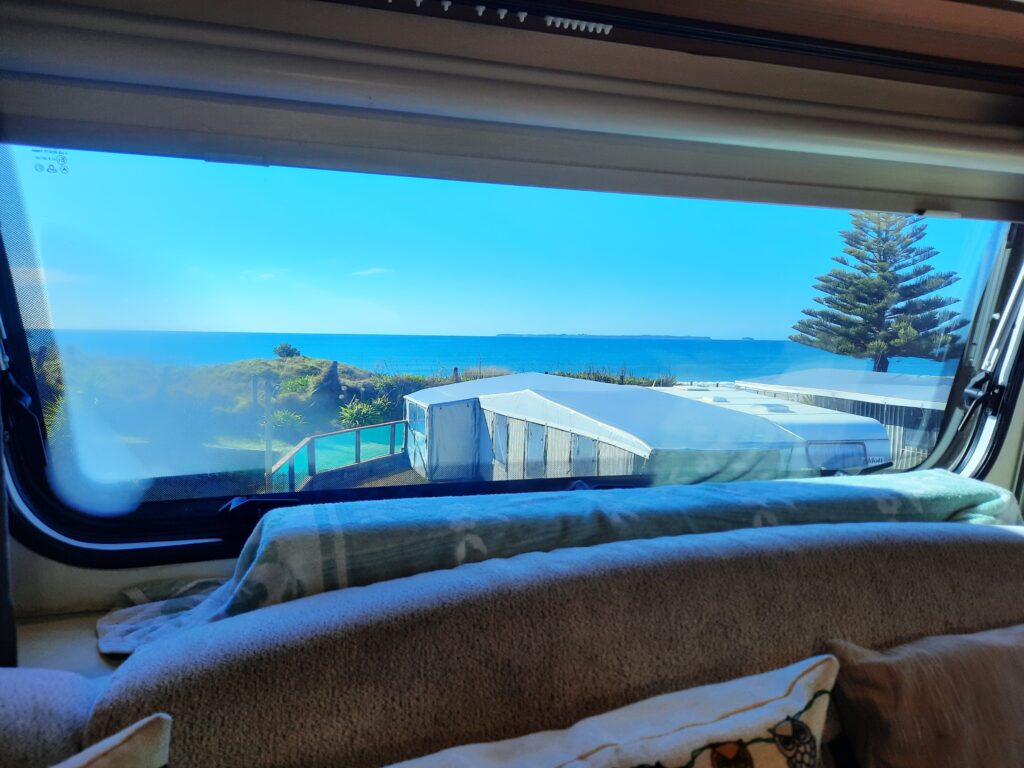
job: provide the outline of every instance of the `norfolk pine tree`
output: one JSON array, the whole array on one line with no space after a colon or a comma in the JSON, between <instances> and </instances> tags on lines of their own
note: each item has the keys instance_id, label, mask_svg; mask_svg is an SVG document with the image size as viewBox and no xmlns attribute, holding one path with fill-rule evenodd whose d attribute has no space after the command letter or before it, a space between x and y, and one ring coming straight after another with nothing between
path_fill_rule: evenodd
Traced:
<instances>
[{"instance_id":1,"label":"norfolk pine tree","mask_svg":"<svg viewBox=\"0 0 1024 768\"><path fill-rule=\"evenodd\" d=\"M818 278L814 288L825 295L813 298L822 307L802 310L807 317L796 322L791 340L841 355L872 359L874 372L888 371L890 357L914 357L943 360L961 343L955 332L969 323L956 311L945 309L960 299L935 295L959 280L955 272L937 272L926 262L938 253L933 247L918 244L926 234L926 225L920 216L877 212L851 213L852 228L839 233L845 244L844 255L832 259L841 266Z\"/></svg>"}]
</instances>

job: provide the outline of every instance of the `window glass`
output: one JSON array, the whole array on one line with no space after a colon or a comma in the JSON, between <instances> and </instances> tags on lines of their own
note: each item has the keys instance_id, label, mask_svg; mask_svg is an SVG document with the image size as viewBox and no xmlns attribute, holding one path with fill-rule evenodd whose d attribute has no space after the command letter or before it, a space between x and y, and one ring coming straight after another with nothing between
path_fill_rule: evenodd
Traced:
<instances>
[{"instance_id":1,"label":"window glass","mask_svg":"<svg viewBox=\"0 0 1024 768\"><path fill-rule=\"evenodd\" d=\"M408 425L410 430L420 435L425 435L426 429L426 412L424 408L414 403L409 403L407 412L408 414Z\"/></svg>"},{"instance_id":2,"label":"window glass","mask_svg":"<svg viewBox=\"0 0 1024 768\"><path fill-rule=\"evenodd\" d=\"M565 190L7 145L2 152L2 229L44 416L51 482L67 503L90 512L118 511L156 500L445 482L635 474L654 482L816 476L824 472L916 467L934 447L967 332L1007 228L999 222L923 218L911 215Z\"/></svg>"},{"instance_id":3,"label":"window glass","mask_svg":"<svg viewBox=\"0 0 1024 768\"><path fill-rule=\"evenodd\" d=\"M584 477L596 474L597 466L597 445L594 439L578 434L572 434L572 470L574 475Z\"/></svg>"},{"instance_id":4,"label":"window glass","mask_svg":"<svg viewBox=\"0 0 1024 768\"><path fill-rule=\"evenodd\" d=\"M509 435L508 426L508 419L505 415L495 414L493 422L492 445L493 458L495 462L503 466L508 463L508 439Z\"/></svg>"},{"instance_id":5,"label":"window glass","mask_svg":"<svg viewBox=\"0 0 1024 768\"><path fill-rule=\"evenodd\" d=\"M544 425L531 422L527 427L526 464L527 477L532 478L545 477L545 436L546 430Z\"/></svg>"},{"instance_id":6,"label":"window glass","mask_svg":"<svg viewBox=\"0 0 1024 768\"><path fill-rule=\"evenodd\" d=\"M834 470L856 469L868 466L868 458L866 454L866 449L863 443L826 442L809 442L807 446L807 455L809 464L823 469Z\"/></svg>"}]
</instances>

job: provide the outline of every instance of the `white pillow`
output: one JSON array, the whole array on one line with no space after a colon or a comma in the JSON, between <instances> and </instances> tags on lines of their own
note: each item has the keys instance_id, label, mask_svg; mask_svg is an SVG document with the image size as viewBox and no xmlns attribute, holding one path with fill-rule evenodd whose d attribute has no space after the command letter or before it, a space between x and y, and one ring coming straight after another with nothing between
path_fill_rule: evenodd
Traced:
<instances>
[{"instance_id":1,"label":"white pillow","mask_svg":"<svg viewBox=\"0 0 1024 768\"><path fill-rule=\"evenodd\" d=\"M566 730L541 732L505 741L457 747L400 764L404 768L656 768L815 768L830 695L840 665L833 655L817 656L771 672L654 697L581 721Z\"/></svg>"}]
</instances>

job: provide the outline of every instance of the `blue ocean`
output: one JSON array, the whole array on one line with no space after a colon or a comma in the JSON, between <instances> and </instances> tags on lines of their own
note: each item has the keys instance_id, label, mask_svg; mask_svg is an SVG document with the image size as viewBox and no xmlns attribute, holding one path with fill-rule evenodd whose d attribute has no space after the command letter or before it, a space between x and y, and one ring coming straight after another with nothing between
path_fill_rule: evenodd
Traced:
<instances>
[{"instance_id":1,"label":"blue ocean","mask_svg":"<svg viewBox=\"0 0 1024 768\"><path fill-rule=\"evenodd\" d=\"M451 375L452 369L501 368L516 372L598 371L648 377L671 375L680 381L731 380L811 368L870 369L870 361L838 356L786 340L719 340L678 337L333 335L323 334L117 331L66 330L53 332L63 356L82 354L145 360L159 365L194 366L228 363L246 359L272 357L275 346L284 341L296 346L305 356L328 359L376 372ZM890 372L932 375L953 375L957 361L940 362L908 358L892 359Z\"/></svg>"}]
</instances>

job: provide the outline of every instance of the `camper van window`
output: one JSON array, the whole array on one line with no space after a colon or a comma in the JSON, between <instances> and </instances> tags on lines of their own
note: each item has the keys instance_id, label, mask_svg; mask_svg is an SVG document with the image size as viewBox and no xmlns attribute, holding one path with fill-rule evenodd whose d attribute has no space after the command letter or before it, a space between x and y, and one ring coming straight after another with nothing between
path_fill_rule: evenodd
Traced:
<instances>
[{"instance_id":1,"label":"camper van window","mask_svg":"<svg viewBox=\"0 0 1024 768\"><path fill-rule=\"evenodd\" d=\"M388 489L393 497L430 484L564 483L605 478L649 484L805 477L914 468L934 450L978 304L1006 240L1007 223L906 214L651 196L9 145L0 149L0 222L13 296L5 327L23 329L29 371L18 373L42 424L47 480L57 499L82 515L112 515L183 500L215 510L232 497Z\"/></svg>"}]
</instances>

